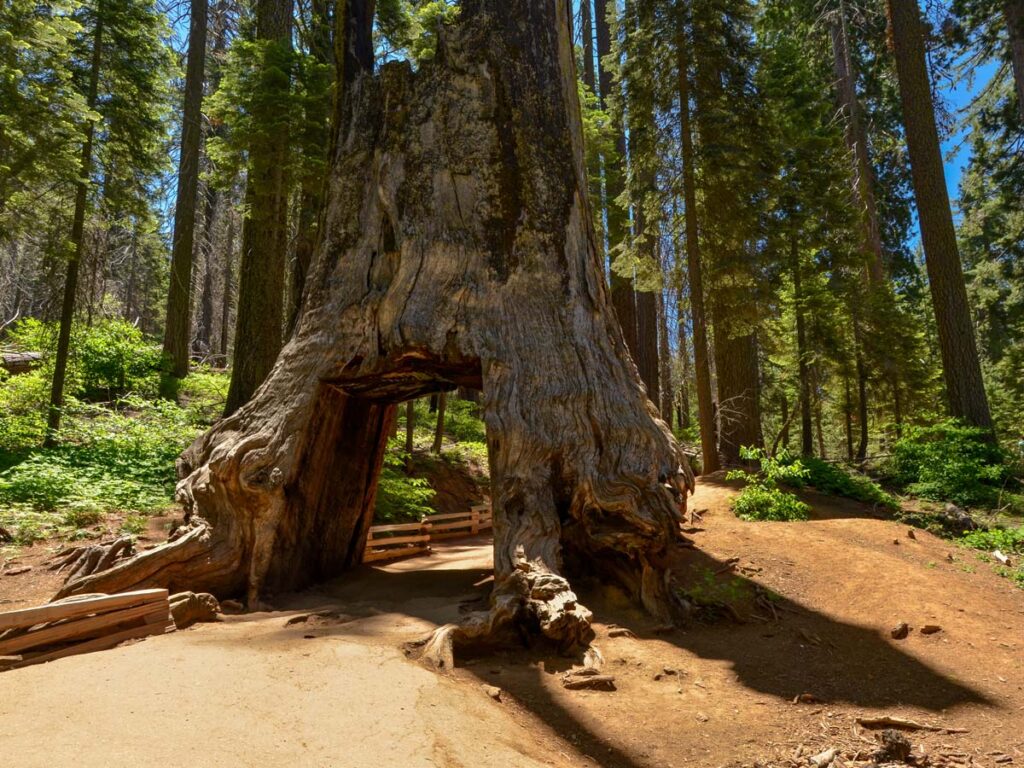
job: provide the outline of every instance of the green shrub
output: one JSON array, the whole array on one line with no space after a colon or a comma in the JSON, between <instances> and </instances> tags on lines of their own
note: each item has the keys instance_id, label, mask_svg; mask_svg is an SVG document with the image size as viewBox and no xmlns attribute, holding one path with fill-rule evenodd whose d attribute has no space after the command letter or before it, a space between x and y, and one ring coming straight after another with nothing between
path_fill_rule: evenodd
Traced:
<instances>
[{"instance_id":1,"label":"green shrub","mask_svg":"<svg viewBox=\"0 0 1024 768\"><path fill-rule=\"evenodd\" d=\"M793 494L779 489L779 483L800 487L805 481L807 471L800 462L785 451L776 457L770 457L761 449L743 447L740 455L746 460L760 462L760 471L731 470L727 475L728 480L743 480L747 486L732 500L733 511L742 519L752 521L796 521L808 519L810 508Z\"/></svg>"},{"instance_id":2,"label":"green shrub","mask_svg":"<svg viewBox=\"0 0 1024 768\"><path fill-rule=\"evenodd\" d=\"M973 531L964 535L961 539L962 543L971 548L989 552L995 550L999 550L1005 554L1012 553L1024 555L1024 526L1014 529L993 528L989 530L979 531Z\"/></svg>"},{"instance_id":3,"label":"green shrub","mask_svg":"<svg viewBox=\"0 0 1024 768\"><path fill-rule=\"evenodd\" d=\"M894 511L899 509L899 502L895 497L883 490L873 481L864 475L854 474L839 466L817 458L806 457L799 460L807 470L806 483L823 493L849 498L866 503L876 505Z\"/></svg>"},{"instance_id":4,"label":"green shrub","mask_svg":"<svg viewBox=\"0 0 1024 768\"><path fill-rule=\"evenodd\" d=\"M469 401L449 396L446 407L445 420L445 436L455 442L486 443L486 427L479 415L480 406Z\"/></svg>"},{"instance_id":5,"label":"green shrub","mask_svg":"<svg viewBox=\"0 0 1024 768\"><path fill-rule=\"evenodd\" d=\"M435 494L426 479L407 476L405 471L406 457L401 439L396 438L389 441L383 467L379 477L375 510L375 521L379 523L397 523L418 521L422 516L432 514L436 511L430 504Z\"/></svg>"},{"instance_id":6,"label":"green shrub","mask_svg":"<svg viewBox=\"0 0 1024 768\"><path fill-rule=\"evenodd\" d=\"M41 444L45 436L47 405L49 399L50 381L41 369L29 373L13 376L0 375L0 451L15 452L25 448Z\"/></svg>"},{"instance_id":7,"label":"green shrub","mask_svg":"<svg viewBox=\"0 0 1024 768\"><path fill-rule=\"evenodd\" d=\"M997 502L1000 489L1011 477L1011 471L1005 454L996 444L986 441L986 434L983 430L965 426L954 420L949 420L931 426L910 428L903 438L894 444L891 457L881 466L882 473L893 482L912 494L928 500L953 502L961 506L994 506Z\"/></svg>"}]
</instances>

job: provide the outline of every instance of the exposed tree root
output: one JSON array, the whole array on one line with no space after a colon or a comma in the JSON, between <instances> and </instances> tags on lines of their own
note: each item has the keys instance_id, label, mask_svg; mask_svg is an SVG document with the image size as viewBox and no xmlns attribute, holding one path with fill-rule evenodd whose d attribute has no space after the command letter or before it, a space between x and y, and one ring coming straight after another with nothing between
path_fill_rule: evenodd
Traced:
<instances>
[{"instance_id":1,"label":"exposed tree root","mask_svg":"<svg viewBox=\"0 0 1024 768\"><path fill-rule=\"evenodd\" d=\"M48 565L50 569L59 573L67 569L66 582L74 581L108 569L121 560L135 555L133 537L125 536L107 544L85 545L66 548L60 551Z\"/></svg>"},{"instance_id":2,"label":"exposed tree root","mask_svg":"<svg viewBox=\"0 0 1024 768\"><path fill-rule=\"evenodd\" d=\"M515 569L495 586L489 610L470 613L457 624L443 625L426 637L408 644L407 652L435 669L446 671L453 669L455 649L469 649L493 646L522 636L524 631L538 631L540 635L554 643L562 653L582 653L594 636L590 624L593 614L579 603L567 580L549 570L539 561L527 561L521 547L517 550Z\"/></svg>"}]
</instances>

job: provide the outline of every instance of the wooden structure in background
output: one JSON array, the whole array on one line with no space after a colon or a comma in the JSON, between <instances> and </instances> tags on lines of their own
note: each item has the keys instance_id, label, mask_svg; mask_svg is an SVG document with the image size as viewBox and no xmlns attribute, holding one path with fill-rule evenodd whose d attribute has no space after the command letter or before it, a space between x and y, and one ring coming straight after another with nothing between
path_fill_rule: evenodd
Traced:
<instances>
[{"instance_id":1,"label":"wooden structure in background","mask_svg":"<svg viewBox=\"0 0 1024 768\"><path fill-rule=\"evenodd\" d=\"M467 512L425 516L417 523L380 525L371 527L363 557L363 563L368 563L429 554L431 541L476 535L492 529L492 514L489 503L474 506Z\"/></svg>"},{"instance_id":2,"label":"wooden structure in background","mask_svg":"<svg viewBox=\"0 0 1024 768\"><path fill-rule=\"evenodd\" d=\"M168 589L148 589L112 595L91 595L68 599L32 608L0 613L0 670L13 669L51 661L69 656L111 648L125 641L173 631L176 627L171 617Z\"/></svg>"}]
</instances>

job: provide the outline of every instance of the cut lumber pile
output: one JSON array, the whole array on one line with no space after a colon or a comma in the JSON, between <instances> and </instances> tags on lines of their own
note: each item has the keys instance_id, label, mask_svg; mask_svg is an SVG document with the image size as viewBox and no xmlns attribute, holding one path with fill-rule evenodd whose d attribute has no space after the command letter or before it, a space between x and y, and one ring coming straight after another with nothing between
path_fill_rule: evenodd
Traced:
<instances>
[{"instance_id":1,"label":"cut lumber pile","mask_svg":"<svg viewBox=\"0 0 1024 768\"><path fill-rule=\"evenodd\" d=\"M0 613L0 671L19 668L80 654L111 648L125 641L173 631L175 627L170 611L169 595L167 589L149 589L110 595L80 595L37 607Z\"/></svg>"}]
</instances>

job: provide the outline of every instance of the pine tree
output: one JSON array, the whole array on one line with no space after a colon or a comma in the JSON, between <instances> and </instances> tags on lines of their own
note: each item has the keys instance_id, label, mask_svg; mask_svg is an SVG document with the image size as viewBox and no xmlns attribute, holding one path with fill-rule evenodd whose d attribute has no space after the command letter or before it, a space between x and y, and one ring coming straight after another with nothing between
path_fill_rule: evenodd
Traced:
<instances>
[{"instance_id":1,"label":"pine tree","mask_svg":"<svg viewBox=\"0 0 1024 768\"><path fill-rule=\"evenodd\" d=\"M923 26L917 0L888 0L889 19L912 174L941 353L948 401L951 414L974 426L989 430L993 426L983 380L947 189L927 67Z\"/></svg>"}]
</instances>

